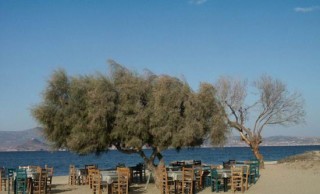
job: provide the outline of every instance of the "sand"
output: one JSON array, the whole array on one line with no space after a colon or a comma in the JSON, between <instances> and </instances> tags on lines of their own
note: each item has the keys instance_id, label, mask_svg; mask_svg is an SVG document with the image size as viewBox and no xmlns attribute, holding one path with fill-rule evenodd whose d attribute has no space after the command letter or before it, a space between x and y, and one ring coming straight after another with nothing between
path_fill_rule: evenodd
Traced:
<instances>
[{"instance_id":1,"label":"sand","mask_svg":"<svg viewBox=\"0 0 320 194\"><path fill-rule=\"evenodd\" d=\"M306 159L302 160L287 161L283 163L266 163L265 168L260 171L261 176L257 183L249 187L248 191L245 191L245 193L250 194L302 194L300 193L309 194L320 194L320 160L317 158L310 160ZM77 194L87 194L92 193L88 185L80 186L71 186L67 185L68 176L54 176L53 179L53 184L52 193ZM154 184L150 183L148 186L147 190L145 190L145 184L133 184L131 188L131 193L136 194L151 194L160 193L160 191L156 188ZM197 193L202 194L207 194L212 193L210 188L207 188ZM5 194L8 192L2 191L0 194ZM318 155L320 159L320 152L317 152ZM234 193L230 191L225 193ZM242 193L238 191L237 193Z\"/></svg>"}]
</instances>

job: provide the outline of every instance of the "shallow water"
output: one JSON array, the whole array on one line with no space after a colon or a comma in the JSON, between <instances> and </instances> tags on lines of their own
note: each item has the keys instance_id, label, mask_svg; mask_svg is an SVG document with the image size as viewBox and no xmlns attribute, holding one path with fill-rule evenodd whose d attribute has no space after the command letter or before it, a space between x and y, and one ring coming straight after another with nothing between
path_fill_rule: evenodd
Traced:
<instances>
[{"instance_id":1,"label":"shallow water","mask_svg":"<svg viewBox=\"0 0 320 194\"><path fill-rule=\"evenodd\" d=\"M45 151L25 152L0 152L0 167L14 167L32 165L38 165L43 166L46 164L54 167L54 175L67 175L70 163L83 168L85 164L97 164L99 168L114 168L119 163L124 163L128 166L133 166L142 161L141 157L135 153L130 155L121 153L115 150L111 150L98 156L93 154L82 156L69 152L49 152ZM174 149L170 149L163 152L164 159L166 163L177 160L200 160L204 163L211 164L222 164L222 161L226 161L230 159L241 160L247 160L254 157L251 151L248 147L228 147L224 148L203 148L183 149L178 152ZM320 150L320 146L275 146L271 147L261 147L260 149L266 161L272 161L281 159L285 157L313 150ZM150 155L150 150L144 150Z\"/></svg>"}]
</instances>

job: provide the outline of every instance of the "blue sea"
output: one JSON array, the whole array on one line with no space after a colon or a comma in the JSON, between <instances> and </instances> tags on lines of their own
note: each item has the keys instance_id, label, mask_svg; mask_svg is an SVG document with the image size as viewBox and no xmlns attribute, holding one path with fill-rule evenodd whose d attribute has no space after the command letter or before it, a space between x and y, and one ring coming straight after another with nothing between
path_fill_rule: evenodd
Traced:
<instances>
[{"instance_id":1,"label":"blue sea","mask_svg":"<svg viewBox=\"0 0 320 194\"><path fill-rule=\"evenodd\" d=\"M130 155L121 153L115 150L111 150L98 156L93 154L82 156L66 151L49 152L45 151L25 152L0 152L0 167L7 167L5 168L32 165L44 166L46 164L54 167L54 175L68 175L69 164L73 164L77 167L84 167L85 164L96 164L100 169L114 168L119 163L125 163L126 166L133 166L143 161L139 155L135 154ZM254 157L249 147L225 147L223 148L198 148L182 149L178 152L174 149L170 149L163 152L164 159L167 164L176 160L200 160L204 163L209 164L222 164L222 162L230 159L241 160L247 160ZM283 146L261 147L260 150L264 157L265 161L272 161L279 160L288 156L302 153L307 151L320 150L320 145L316 146ZM152 150L146 150L149 155Z\"/></svg>"}]
</instances>

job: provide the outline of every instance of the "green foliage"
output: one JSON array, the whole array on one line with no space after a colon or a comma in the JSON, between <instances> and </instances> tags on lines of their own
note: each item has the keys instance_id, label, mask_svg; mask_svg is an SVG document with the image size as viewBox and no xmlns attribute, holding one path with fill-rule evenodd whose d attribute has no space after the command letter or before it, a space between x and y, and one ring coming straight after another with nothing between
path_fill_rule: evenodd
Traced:
<instances>
[{"instance_id":1,"label":"green foliage","mask_svg":"<svg viewBox=\"0 0 320 194\"><path fill-rule=\"evenodd\" d=\"M102 75L80 76L69 77L63 70L55 71L52 76L43 95L43 101L32 109L32 114L44 129L44 133L47 139L55 144L58 148L63 147L82 154L107 150L110 146L114 146L123 151L140 153L144 145L150 146L157 154L170 147L176 148L201 145L204 139L210 136L215 144L220 144L224 142L227 131L226 123L223 118L223 109L217 102L215 98L215 90L211 84L201 84L198 92L194 92L187 83L168 75L157 76L149 72L144 75L139 75L132 72L111 60L111 72L109 76Z\"/></svg>"}]
</instances>

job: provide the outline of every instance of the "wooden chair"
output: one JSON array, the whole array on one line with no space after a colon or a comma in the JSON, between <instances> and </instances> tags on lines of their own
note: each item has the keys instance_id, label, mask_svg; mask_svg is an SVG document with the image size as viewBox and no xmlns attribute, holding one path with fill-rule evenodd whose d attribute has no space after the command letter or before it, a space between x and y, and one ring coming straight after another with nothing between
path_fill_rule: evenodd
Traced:
<instances>
[{"instance_id":1,"label":"wooden chair","mask_svg":"<svg viewBox=\"0 0 320 194\"><path fill-rule=\"evenodd\" d=\"M159 176L161 183L161 194L163 194L176 193L175 189L175 185L173 180L168 177L168 174L165 166L161 166L159 170L160 170L160 176Z\"/></svg>"},{"instance_id":2,"label":"wooden chair","mask_svg":"<svg viewBox=\"0 0 320 194\"><path fill-rule=\"evenodd\" d=\"M89 184L89 185L92 190L93 184L93 176L97 174L100 174L99 170L96 168L89 168L88 170Z\"/></svg>"},{"instance_id":3,"label":"wooden chair","mask_svg":"<svg viewBox=\"0 0 320 194\"><path fill-rule=\"evenodd\" d=\"M9 194L11 189L13 192L14 188L14 174L16 171L16 169L14 168L9 168L7 169L8 175L8 181L7 179L8 183L8 192Z\"/></svg>"},{"instance_id":4,"label":"wooden chair","mask_svg":"<svg viewBox=\"0 0 320 194\"><path fill-rule=\"evenodd\" d=\"M243 167L243 174L244 172L243 176L243 180L245 188L245 190L248 190L249 177L250 173L250 166L248 165L244 166Z\"/></svg>"},{"instance_id":5,"label":"wooden chair","mask_svg":"<svg viewBox=\"0 0 320 194\"><path fill-rule=\"evenodd\" d=\"M26 169L17 169L16 172L15 185L16 189L15 187L15 192L13 193L19 193L26 194L27 192L27 176Z\"/></svg>"},{"instance_id":6,"label":"wooden chair","mask_svg":"<svg viewBox=\"0 0 320 194\"><path fill-rule=\"evenodd\" d=\"M47 180L46 185L47 183L46 187L47 185L47 194L51 194L52 182L53 174L54 170L53 167L47 167L46 165L46 169L45 167L47 174Z\"/></svg>"},{"instance_id":7,"label":"wooden chair","mask_svg":"<svg viewBox=\"0 0 320 194\"><path fill-rule=\"evenodd\" d=\"M222 181L218 174L217 169L213 168L211 170L211 191L214 192L214 191L219 192L221 190L222 186Z\"/></svg>"},{"instance_id":8,"label":"wooden chair","mask_svg":"<svg viewBox=\"0 0 320 194\"><path fill-rule=\"evenodd\" d=\"M95 165L85 165L85 172L86 170L85 175L86 176L82 178L85 180L85 184L89 184L90 186L91 189L92 187L91 183L92 177L90 177L90 173L92 170L96 170L97 168L97 166Z\"/></svg>"},{"instance_id":9,"label":"wooden chair","mask_svg":"<svg viewBox=\"0 0 320 194\"><path fill-rule=\"evenodd\" d=\"M47 172L45 168L38 167L37 169L37 173L33 180L33 194L45 194L47 189L46 187L47 185Z\"/></svg>"},{"instance_id":10,"label":"wooden chair","mask_svg":"<svg viewBox=\"0 0 320 194\"><path fill-rule=\"evenodd\" d=\"M68 184L71 185L76 185L77 181L76 169L74 165L70 165L69 168L69 173Z\"/></svg>"},{"instance_id":11,"label":"wooden chair","mask_svg":"<svg viewBox=\"0 0 320 194\"><path fill-rule=\"evenodd\" d=\"M203 189L203 171L201 166L194 166L195 178L196 187L197 191L199 191Z\"/></svg>"},{"instance_id":12,"label":"wooden chair","mask_svg":"<svg viewBox=\"0 0 320 194\"><path fill-rule=\"evenodd\" d=\"M92 176L92 188L93 194L102 194L102 182L100 172L97 168L96 173L94 173L90 176Z\"/></svg>"},{"instance_id":13,"label":"wooden chair","mask_svg":"<svg viewBox=\"0 0 320 194\"><path fill-rule=\"evenodd\" d=\"M231 188L233 192L234 192L239 189L242 191L240 192L244 192L243 177L243 168L241 167L233 167L235 166L231 167Z\"/></svg>"},{"instance_id":14,"label":"wooden chair","mask_svg":"<svg viewBox=\"0 0 320 194\"><path fill-rule=\"evenodd\" d=\"M0 168L0 191L4 190L5 192L7 189L7 180L8 180L6 176L5 170L4 168Z\"/></svg>"},{"instance_id":15,"label":"wooden chair","mask_svg":"<svg viewBox=\"0 0 320 194\"><path fill-rule=\"evenodd\" d=\"M113 182L112 187L112 193L123 194L128 194L129 192L129 185L130 173L130 169L128 168L119 167L117 168L118 180L115 182Z\"/></svg>"},{"instance_id":16,"label":"wooden chair","mask_svg":"<svg viewBox=\"0 0 320 194\"><path fill-rule=\"evenodd\" d=\"M254 165L256 169L256 178L259 178L260 176L260 161L257 159L252 159L250 160L253 165L254 163Z\"/></svg>"},{"instance_id":17,"label":"wooden chair","mask_svg":"<svg viewBox=\"0 0 320 194\"><path fill-rule=\"evenodd\" d=\"M182 194L188 193L186 194L193 194L193 188L194 174L194 170L193 168L189 168L183 167L182 182Z\"/></svg>"},{"instance_id":18,"label":"wooden chair","mask_svg":"<svg viewBox=\"0 0 320 194\"><path fill-rule=\"evenodd\" d=\"M255 159L251 160L250 161L250 178L249 176L250 182L249 180L250 184L253 183L255 184L260 175L259 172L260 164L259 160Z\"/></svg>"}]
</instances>

